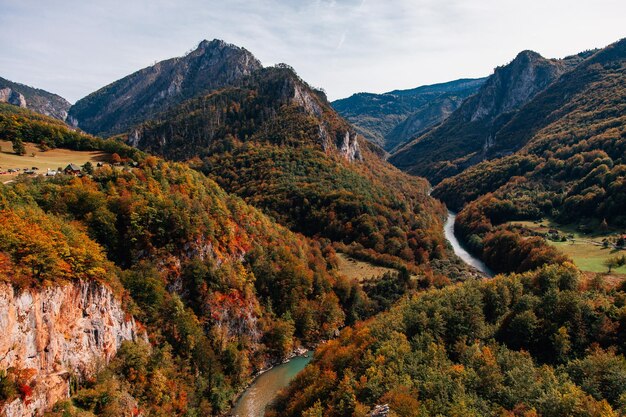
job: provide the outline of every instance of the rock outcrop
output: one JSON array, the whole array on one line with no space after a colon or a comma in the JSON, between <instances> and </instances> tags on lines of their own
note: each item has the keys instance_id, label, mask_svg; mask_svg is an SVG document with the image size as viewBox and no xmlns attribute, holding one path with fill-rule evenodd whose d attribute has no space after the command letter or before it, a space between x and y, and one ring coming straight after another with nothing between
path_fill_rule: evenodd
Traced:
<instances>
[{"instance_id":1,"label":"rock outcrop","mask_svg":"<svg viewBox=\"0 0 626 417\"><path fill-rule=\"evenodd\" d=\"M350 161L362 160L362 154L356 131L332 109L323 92L312 88L298 76L292 68L284 64L280 64L275 67L260 69L236 85L186 101L161 114L156 118L129 130L126 140L129 145L175 160L187 160L197 157L201 158L224 150L224 142L229 140L246 141L250 140L273 143L296 143L318 146L330 154L338 154Z\"/></svg>"},{"instance_id":2,"label":"rock outcrop","mask_svg":"<svg viewBox=\"0 0 626 417\"><path fill-rule=\"evenodd\" d=\"M0 102L3 102L15 105L19 107L26 108L26 101L23 95L15 91L9 87L5 87L0 90Z\"/></svg>"},{"instance_id":3,"label":"rock outcrop","mask_svg":"<svg viewBox=\"0 0 626 417\"><path fill-rule=\"evenodd\" d=\"M236 83L244 77L262 67L260 62L248 51L220 40L207 41L203 40L196 49L183 57L169 59L138 71L108 85L80 100L70 110L68 119L74 126L90 133L104 136L126 132L133 126L141 123L187 99Z\"/></svg>"},{"instance_id":4,"label":"rock outcrop","mask_svg":"<svg viewBox=\"0 0 626 417\"><path fill-rule=\"evenodd\" d=\"M23 108L27 108L41 114L62 120L66 119L68 111L70 107L70 103L58 95L39 89L0 78L0 102L4 102L18 106Z\"/></svg>"},{"instance_id":5,"label":"rock outcrop","mask_svg":"<svg viewBox=\"0 0 626 417\"><path fill-rule=\"evenodd\" d=\"M94 375L98 368L106 364L116 353L123 341L136 339L143 336L133 318L125 313L120 302L107 287L95 282L80 281L63 285L17 291L10 285L0 283L0 369L10 369L22 371L28 375L28 379L20 382L28 385L32 393L25 399L18 398L7 404L1 410L3 416L14 417L41 415L58 401L68 397L70 377L81 379Z\"/></svg>"}]
</instances>

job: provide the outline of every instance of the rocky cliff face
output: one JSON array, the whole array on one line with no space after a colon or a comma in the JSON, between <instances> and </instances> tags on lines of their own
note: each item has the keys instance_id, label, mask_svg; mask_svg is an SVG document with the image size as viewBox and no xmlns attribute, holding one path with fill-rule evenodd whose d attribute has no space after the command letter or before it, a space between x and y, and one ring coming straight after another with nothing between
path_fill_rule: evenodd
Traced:
<instances>
[{"instance_id":1,"label":"rocky cliff face","mask_svg":"<svg viewBox=\"0 0 626 417\"><path fill-rule=\"evenodd\" d=\"M166 60L136 72L101 89L80 100L70 109L68 121L88 132L105 136L128 131L130 127L143 122L159 113L188 99L235 83L261 67L261 63L247 50L226 43L220 40L206 41L200 43L196 49L183 57Z\"/></svg>"},{"instance_id":2,"label":"rocky cliff face","mask_svg":"<svg viewBox=\"0 0 626 417\"><path fill-rule=\"evenodd\" d=\"M0 89L0 102L3 102L18 106L19 107L26 108L26 101L23 95L13 90L9 86L4 88Z\"/></svg>"},{"instance_id":3,"label":"rocky cliff face","mask_svg":"<svg viewBox=\"0 0 626 417\"><path fill-rule=\"evenodd\" d=\"M510 64L496 69L493 75L489 78L475 98L462 110L468 121L476 121L486 119L494 119L500 115L516 110L528 102L569 69L564 61L545 59L535 52L531 51L522 51Z\"/></svg>"},{"instance_id":4,"label":"rocky cliff face","mask_svg":"<svg viewBox=\"0 0 626 417\"><path fill-rule=\"evenodd\" d=\"M32 389L32 394L23 401L19 397L2 408L2 416L15 417L41 415L55 403L69 396L69 382L71 377L82 378L92 376L99 366L106 364L117 351L123 341L141 337L136 322L124 312L120 303L107 288L96 282L78 282L40 289L29 289L18 291L8 284L0 284L0 369L12 368L28 372L28 381L22 381Z\"/></svg>"},{"instance_id":5,"label":"rocky cliff face","mask_svg":"<svg viewBox=\"0 0 626 417\"><path fill-rule=\"evenodd\" d=\"M46 91L10 81L0 77L0 102L4 102L32 110L36 112L62 120L66 119L68 111L70 107L70 103L58 95L50 93Z\"/></svg>"}]
</instances>

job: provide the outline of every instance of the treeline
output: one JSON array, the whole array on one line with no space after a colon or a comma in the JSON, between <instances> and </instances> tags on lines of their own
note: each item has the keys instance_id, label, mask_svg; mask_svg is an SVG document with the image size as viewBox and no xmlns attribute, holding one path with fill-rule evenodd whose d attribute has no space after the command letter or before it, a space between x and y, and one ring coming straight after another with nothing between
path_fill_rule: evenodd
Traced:
<instances>
[{"instance_id":1,"label":"treeline","mask_svg":"<svg viewBox=\"0 0 626 417\"><path fill-rule=\"evenodd\" d=\"M268 416L367 416L376 404L388 404L393 415L408 417L443 415L450 416L617 416L626 412L626 363L624 345L626 338L625 288L608 288L599 281L584 283L573 266L549 266L533 272L481 282L474 281L419 294L371 320L342 332L341 337L326 344L317 351L314 360L274 402Z\"/></svg>"},{"instance_id":2,"label":"treeline","mask_svg":"<svg viewBox=\"0 0 626 417\"><path fill-rule=\"evenodd\" d=\"M80 151L91 151L98 150L113 154L114 153L137 162L146 158L144 153L116 139L104 139L86 134L80 131L69 128L65 123L53 118L37 114L29 110L3 103L0 103L0 139L10 141L22 148L24 142L36 144L43 150L54 148L65 148Z\"/></svg>"}]
</instances>

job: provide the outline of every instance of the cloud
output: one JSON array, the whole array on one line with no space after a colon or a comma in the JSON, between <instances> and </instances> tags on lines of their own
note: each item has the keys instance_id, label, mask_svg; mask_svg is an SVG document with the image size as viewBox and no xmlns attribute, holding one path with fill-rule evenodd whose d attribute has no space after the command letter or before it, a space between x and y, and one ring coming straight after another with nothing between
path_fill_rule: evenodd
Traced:
<instances>
[{"instance_id":1,"label":"cloud","mask_svg":"<svg viewBox=\"0 0 626 417\"><path fill-rule=\"evenodd\" d=\"M495 66L508 62L521 49L534 49L547 56L558 57L595 47L601 47L624 36L622 16L626 15L626 3L615 0L580 0L574 4L565 0L528 0L524 2L509 0L262 0L90 0L0 0L0 76L50 90L73 100L156 61L184 54L203 39L219 38L247 48L266 65L282 62L290 64L311 84L325 88L333 99L359 91L380 92L462 77L487 75Z\"/></svg>"}]
</instances>

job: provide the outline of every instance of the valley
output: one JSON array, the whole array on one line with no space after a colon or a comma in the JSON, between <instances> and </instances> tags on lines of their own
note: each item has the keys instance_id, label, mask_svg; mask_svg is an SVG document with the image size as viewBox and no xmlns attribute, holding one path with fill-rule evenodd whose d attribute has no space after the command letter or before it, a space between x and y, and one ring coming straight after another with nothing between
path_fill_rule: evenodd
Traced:
<instances>
[{"instance_id":1,"label":"valley","mask_svg":"<svg viewBox=\"0 0 626 417\"><path fill-rule=\"evenodd\" d=\"M445 224L444 225L444 231L446 238L452 247L455 254L467 264L489 277L493 277L493 272L485 264L485 263L467 251L459 240L455 234L454 227L456 219L456 215L450 211L448 211L448 216Z\"/></svg>"},{"instance_id":2,"label":"valley","mask_svg":"<svg viewBox=\"0 0 626 417\"><path fill-rule=\"evenodd\" d=\"M380 94L360 93L331 102L323 89L311 86L288 64L266 66L245 48L216 39L202 41L184 55L159 61L94 91L73 104L54 94L0 78L0 170L23 170L2 175L0 187L0 333L10 335L0 343L0 412L9 417L227 416L254 417L461 417L618 417L626 414L626 262L623 249L626 218L626 40L554 60L525 49L485 78L467 78ZM73 163L78 169L47 176L42 174ZM17 175L34 166L36 174Z\"/></svg>"}]
</instances>

